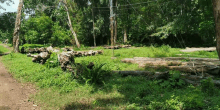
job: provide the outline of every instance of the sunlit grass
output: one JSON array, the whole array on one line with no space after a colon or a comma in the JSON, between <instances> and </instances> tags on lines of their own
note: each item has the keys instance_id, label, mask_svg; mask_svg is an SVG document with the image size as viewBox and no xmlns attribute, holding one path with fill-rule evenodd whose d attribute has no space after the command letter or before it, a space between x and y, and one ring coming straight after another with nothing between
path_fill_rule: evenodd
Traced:
<instances>
[{"instance_id":1,"label":"sunlit grass","mask_svg":"<svg viewBox=\"0 0 220 110\"><path fill-rule=\"evenodd\" d=\"M4 53L9 52L9 50L3 46L1 44L0 47L0 53Z\"/></svg>"}]
</instances>

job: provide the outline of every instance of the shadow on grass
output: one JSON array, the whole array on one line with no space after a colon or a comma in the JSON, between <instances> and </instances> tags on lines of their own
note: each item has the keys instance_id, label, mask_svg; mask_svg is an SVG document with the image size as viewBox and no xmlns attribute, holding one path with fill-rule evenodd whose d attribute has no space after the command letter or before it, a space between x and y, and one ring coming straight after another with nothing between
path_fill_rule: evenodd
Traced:
<instances>
[{"instance_id":1,"label":"shadow on grass","mask_svg":"<svg viewBox=\"0 0 220 110\"><path fill-rule=\"evenodd\" d=\"M63 108L60 109L64 110L84 110L93 109L92 105L88 104L78 103L73 103Z\"/></svg>"},{"instance_id":2,"label":"shadow on grass","mask_svg":"<svg viewBox=\"0 0 220 110\"><path fill-rule=\"evenodd\" d=\"M125 103L124 98L97 98L95 102L92 103L82 102L73 103L68 105L63 108L60 109L65 110L86 110L90 109L101 110L109 110L113 109L111 107L111 105L118 106L122 104L123 104L124 101Z\"/></svg>"},{"instance_id":3,"label":"shadow on grass","mask_svg":"<svg viewBox=\"0 0 220 110\"><path fill-rule=\"evenodd\" d=\"M119 109L194 109L196 110L208 108L213 108L216 103L214 105L215 100L210 100L214 97L220 96L217 94L213 96L209 96L205 93L201 91L200 87L196 87L186 84L179 86L175 80L148 80L143 76L130 76L124 77L114 72L111 76L106 76L103 84L91 84L93 90L89 93L94 96L95 101L89 102L85 104L84 102L78 103L72 103L65 107L65 110L80 109L110 109L114 108ZM158 70L163 70L166 68L162 67ZM205 102L203 101L209 99L210 102ZM146 70L149 68L147 67L144 69Z\"/></svg>"}]
</instances>

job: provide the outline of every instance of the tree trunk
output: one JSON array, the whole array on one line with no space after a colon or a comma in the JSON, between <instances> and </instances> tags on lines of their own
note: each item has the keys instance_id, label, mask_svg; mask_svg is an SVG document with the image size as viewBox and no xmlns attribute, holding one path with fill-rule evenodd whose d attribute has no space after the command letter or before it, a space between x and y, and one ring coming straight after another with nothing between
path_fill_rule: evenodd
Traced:
<instances>
[{"instance_id":1,"label":"tree trunk","mask_svg":"<svg viewBox=\"0 0 220 110\"><path fill-rule=\"evenodd\" d=\"M169 76L169 71L161 72L157 72L143 71L113 71L113 73L117 73L123 76L130 76L128 75L135 76L145 76L150 79L167 79Z\"/></svg>"},{"instance_id":2,"label":"tree trunk","mask_svg":"<svg viewBox=\"0 0 220 110\"><path fill-rule=\"evenodd\" d=\"M216 49L217 50L219 59L220 59L220 1L218 0L212 0L213 4L213 9L215 21L215 26L216 36L216 40L217 44Z\"/></svg>"},{"instance_id":3,"label":"tree trunk","mask_svg":"<svg viewBox=\"0 0 220 110\"><path fill-rule=\"evenodd\" d=\"M93 24L93 32L94 44L95 48L96 46L96 41L95 31L94 27L95 29L94 16L94 12L92 8L92 12Z\"/></svg>"},{"instance_id":4,"label":"tree trunk","mask_svg":"<svg viewBox=\"0 0 220 110\"><path fill-rule=\"evenodd\" d=\"M124 28L124 43L128 42L127 41L127 31L125 27Z\"/></svg>"},{"instance_id":5,"label":"tree trunk","mask_svg":"<svg viewBox=\"0 0 220 110\"><path fill-rule=\"evenodd\" d=\"M23 5L23 0L19 0L19 2L17 14L16 18L15 27L13 35L13 51L17 53L18 51L19 53L19 33L21 21L21 12Z\"/></svg>"},{"instance_id":6,"label":"tree trunk","mask_svg":"<svg viewBox=\"0 0 220 110\"><path fill-rule=\"evenodd\" d=\"M116 5L115 16L114 29L114 44L116 44L117 38L117 15L116 17L117 13L117 7L118 3L117 5L117 0L116 0L115 7Z\"/></svg>"},{"instance_id":7,"label":"tree trunk","mask_svg":"<svg viewBox=\"0 0 220 110\"><path fill-rule=\"evenodd\" d=\"M64 6L67 12L68 20L69 23L68 24L73 35L74 36L77 47L80 48L80 44L77 38L77 35L73 29L71 20L69 14L68 8L66 4L68 3L66 2L68 1L64 0Z\"/></svg>"},{"instance_id":8,"label":"tree trunk","mask_svg":"<svg viewBox=\"0 0 220 110\"><path fill-rule=\"evenodd\" d=\"M114 22L113 15L114 17L113 12L113 0L109 0L110 4L110 23L111 37L111 46L114 46Z\"/></svg>"}]
</instances>

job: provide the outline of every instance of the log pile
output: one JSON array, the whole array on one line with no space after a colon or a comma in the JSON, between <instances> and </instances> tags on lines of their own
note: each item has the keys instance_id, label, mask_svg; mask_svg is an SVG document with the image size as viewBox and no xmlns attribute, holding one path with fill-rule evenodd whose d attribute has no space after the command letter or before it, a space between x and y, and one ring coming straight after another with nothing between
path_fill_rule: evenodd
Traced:
<instances>
[{"instance_id":1,"label":"log pile","mask_svg":"<svg viewBox=\"0 0 220 110\"><path fill-rule=\"evenodd\" d=\"M49 46L51 47L44 48L46 47L36 48L31 48L25 49L25 47L22 47L20 52L23 53L35 53L48 52L60 52L55 49L52 48L54 47Z\"/></svg>"},{"instance_id":2,"label":"log pile","mask_svg":"<svg viewBox=\"0 0 220 110\"><path fill-rule=\"evenodd\" d=\"M186 49L182 50L179 51L184 52L190 52L203 51L208 51L209 52L216 51L216 47L210 47L206 48L208 47L204 48L192 48L186 47Z\"/></svg>"},{"instance_id":3,"label":"log pile","mask_svg":"<svg viewBox=\"0 0 220 110\"><path fill-rule=\"evenodd\" d=\"M47 52L41 52L40 54L36 55L27 54L27 57L33 57L32 60L32 62L37 62L43 64L47 61L46 60L50 58L51 53Z\"/></svg>"},{"instance_id":4,"label":"log pile","mask_svg":"<svg viewBox=\"0 0 220 110\"><path fill-rule=\"evenodd\" d=\"M100 54L103 54L103 50L98 50L96 51L90 50L88 51L74 51L74 55L75 57L88 56L92 56Z\"/></svg>"},{"instance_id":5,"label":"log pile","mask_svg":"<svg viewBox=\"0 0 220 110\"><path fill-rule=\"evenodd\" d=\"M69 52L74 54L73 55L76 57L87 56L92 56L100 54L103 54L103 50L99 50L95 51L96 50L82 51L73 51L73 49L69 48L63 48L61 49L65 52ZM21 53L28 53L28 56L30 56L30 54L37 53L46 52L53 53L53 52L57 53L60 51L56 49L53 49L51 46L46 48L45 47L39 48L30 48L26 50L23 46L21 49Z\"/></svg>"},{"instance_id":6,"label":"log pile","mask_svg":"<svg viewBox=\"0 0 220 110\"><path fill-rule=\"evenodd\" d=\"M149 58L139 57L136 57L132 58L128 58L121 60L122 62L127 63L135 63L139 64L140 67L148 67L157 69L162 66L162 67L166 68L170 70L177 70L182 72L189 73L199 74L206 73L214 75L218 75L220 72L220 65L219 67L220 62L218 59L200 58L191 58L177 57L159 58Z\"/></svg>"},{"instance_id":7,"label":"log pile","mask_svg":"<svg viewBox=\"0 0 220 110\"><path fill-rule=\"evenodd\" d=\"M72 65L75 63L74 56L74 52L72 51L68 51L70 52L64 52L58 55L58 60L61 66L61 69L65 71L66 70L73 71Z\"/></svg>"},{"instance_id":8,"label":"log pile","mask_svg":"<svg viewBox=\"0 0 220 110\"><path fill-rule=\"evenodd\" d=\"M63 52L60 54L58 56L59 63L61 64L61 68L64 70L74 71L72 70L74 69L70 66L74 64L74 57L86 56L90 56L94 55L101 54L104 52L101 50L95 51L91 50L89 51L73 51ZM91 66L92 64L90 64L90 66L88 65L90 68ZM95 65L93 63L93 66L92 67Z\"/></svg>"},{"instance_id":9,"label":"log pile","mask_svg":"<svg viewBox=\"0 0 220 110\"><path fill-rule=\"evenodd\" d=\"M103 48L108 49L114 49L127 48L131 47L131 45L121 45L117 46L106 46Z\"/></svg>"}]
</instances>

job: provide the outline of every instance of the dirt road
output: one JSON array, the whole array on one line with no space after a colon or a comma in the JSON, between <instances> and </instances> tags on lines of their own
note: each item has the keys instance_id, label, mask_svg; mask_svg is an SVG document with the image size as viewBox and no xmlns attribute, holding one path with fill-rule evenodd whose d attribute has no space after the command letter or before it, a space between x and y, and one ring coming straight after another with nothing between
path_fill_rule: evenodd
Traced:
<instances>
[{"instance_id":1,"label":"dirt road","mask_svg":"<svg viewBox=\"0 0 220 110\"><path fill-rule=\"evenodd\" d=\"M40 110L40 107L32 102L34 101L29 101L29 98L28 98L30 94L33 94L37 91L29 84L23 84L18 82L14 79L13 78L7 71L4 66L0 60L0 110Z\"/></svg>"}]
</instances>

